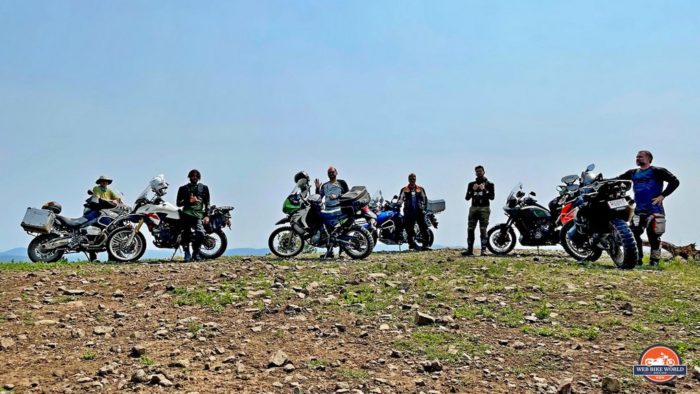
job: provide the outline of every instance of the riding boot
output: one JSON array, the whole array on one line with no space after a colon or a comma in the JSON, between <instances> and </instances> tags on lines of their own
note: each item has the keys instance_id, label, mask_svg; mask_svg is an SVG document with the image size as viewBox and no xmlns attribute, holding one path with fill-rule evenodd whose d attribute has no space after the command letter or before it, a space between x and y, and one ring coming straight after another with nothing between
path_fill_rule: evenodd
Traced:
<instances>
[{"instance_id":1,"label":"riding boot","mask_svg":"<svg viewBox=\"0 0 700 394\"><path fill-rule=\"evenodd\" d=\"M200 244L195 242L193 242L192 247L192 260L195 261L199 261L203 259L200 253Z\"/></svg>"},{"instance_id":2,"label":"riding boot","mask_svg":"<svg viewBox=\"0 0 700 394\"><path fill-rule=\"evenodd\" d=\"M184 256L183 260L184 262L188 262L192 260L192 256L190 252L189 245L183 245L182 248L183 248Z\"/></svg>"},{"instance_id":3,"label":"riding boot","mask_svg":"<svg viewBox=\"0 0 700 394\"><path fill-rule=\"evenodd\" d=\"M481 245L480 254L481 256L485 256L487 253L487 249L488 241L486 238L482 238L481 241Z\"/></svg>"},{"instance_id":4,"label":"riding boot","mask_svg":"<svg viewBox=\"0 0 700 394\"><path fill-rule=\"evenodd\" d=\"M474 241L471 239L468 240L468 245L466 250L462 252L462 255L465 256L473 256L473 247Z\"/></svg>"},{"instance_id":5,"label":"riding boot","mask_svg":"<svg viewBox=\"0 0 700 394\"><path fill-rule=\"evenodd\" d=\"M88 253L89 257L89 261L93 262L97 260L97 253L93 251L92 251Z\"/></svg>"}]
</instances>

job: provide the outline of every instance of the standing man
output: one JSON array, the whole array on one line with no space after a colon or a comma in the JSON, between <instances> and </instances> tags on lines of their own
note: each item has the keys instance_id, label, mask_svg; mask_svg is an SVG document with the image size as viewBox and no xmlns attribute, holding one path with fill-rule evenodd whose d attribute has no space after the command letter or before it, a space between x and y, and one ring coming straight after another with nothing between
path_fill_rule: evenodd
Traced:
<instances>
[{"instance_id":1,"label":"standing man","mask_svg":"<svg viewBox=\"0 0 700 394\"><path fill-rule=\"evenodd\" d=\"M479 223L481 242L481 256L485 255L488 241L487 236L487 230L490 214L490 200L493 200L495 196L495 186L485 176L485 171L483 165L477 165L475 169L476 180L468 184L467 192L465 198L468 202L471 199L472 203L469 210L468 225L467 249L461 254L465 256L473 256L473 249L475 238L475 231L477 223Z\"/></svg>"},{"instance_id":2,"label":"standing man","mask_svg":"<svg viewBox=\"0 0 700 394\"><path fill-rule=\"evenodd\" d=\"M210 195L208 187L200 182L201 178L201 174L198 170L194 169L188 173L189 183L180 187L177 194L176 203L178 207L182 207L182 213L181 218L185 225L185 229L182 235L182 245L184 253L184 261L198 260L202 259L199 253L202 242L204 238L204 229L203 225L208 223L209 219L207 214L210 204ZM192 254L190 254L189 244L192 241ZM191 240L192 235L193 230L195 239Z\"/></svg>"},{"instance_id":3,"label":"standing man","mask_svg":"<svg viewBox=\"0 0 700 394\"><path fill-rule=\"evenodd\" d=\"M349 188L346 182L341 179L337 179L337 175L338 173L336 167L330 166L327 172L329 181L322 184L319 179L315 179L315 193L325 197L325 208L335 208L340 204L339 199L341 195L348 192Z\"/></svg>"},{"instance_id":4,"label":"standing man","mask_svg":"<svg viewBox=\"0 0 700 394\"><path fill-rule=\"evenodd\" d=\"M320 195L325 198L325 205L326 209L332 209L338 207L340 203L339 199L341 195L346 193L350 190L347 184L343 179L337 179L338 170L333 166L329 166L327 173L329 181L322 184L318 178L315 179L315 193ZM332 248L328 248L327 253L321 257L326 259L333 258L334 256ZM339 258L342 252L342 248L339 249Z\"/></svg>"},{"instance_id":5,"label":"standing man","mask_svg":"<svg viewBox=\"0 0 700 394\"><path fill-rule=\"evenodd\" d=\"M420 249L425 251L430 249L427 244L429 238L427 225L425 221L425 210L427 206L427 195L424 188L416 184L416 175L412 173L408 176L409 184L400 190L398 204L403 203L404 225L407 232L409 249L416 250ZM418 224L420 231L423 246L419 248L415 241L415 224Z\"/></svg>"},{"instance_id":6,"label":"standing man","mask_svg":"<svg viewBox=\"0 0 700 394\"><path fill-rule=\"evenodd\" d=\"M638 247L638 265L642 265L643 252L641 235L646 230L647 235L651 249L650 258L650 265L657 265L661 256L661 236L665 231L666 220L663 205L663 200L676 190L680 183L674 175L664 168L651 166L654 157L650 151L642 150L636 154L636 164L638 168L630 170L619 176L619 179L631 180L633 182L634 196L636 202L635 213L632 219L631 227ZM668 183L664 190L664 182Z\"/></svg>"}]
</instances>

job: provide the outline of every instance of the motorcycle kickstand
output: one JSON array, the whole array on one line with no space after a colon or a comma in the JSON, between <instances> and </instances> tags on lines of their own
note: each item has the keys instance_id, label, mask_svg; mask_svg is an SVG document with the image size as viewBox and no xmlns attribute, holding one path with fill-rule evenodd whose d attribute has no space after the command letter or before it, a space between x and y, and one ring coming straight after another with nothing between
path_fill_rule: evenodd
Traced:
<instances>
[{"instance_id":1,"label":"motorcycle kickstand","mask_svg":"<svg viewBox=\"0 0 700 394\"><path fill-rule=\"evenodd\" d=\"M173 255L171 257L170 261L174 261L174 258L177 253L180 249L180 246L178 246L174 251Z\"/></svg>"}]
</instances>

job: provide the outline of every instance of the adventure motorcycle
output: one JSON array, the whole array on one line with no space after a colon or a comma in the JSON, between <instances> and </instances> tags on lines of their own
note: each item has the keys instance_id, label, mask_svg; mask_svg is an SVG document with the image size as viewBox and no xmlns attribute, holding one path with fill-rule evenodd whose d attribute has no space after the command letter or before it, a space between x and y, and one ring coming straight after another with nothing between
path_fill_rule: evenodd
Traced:
<instances>
[{"instance_id":1,"label":"adventure motorcycle","mask_svg":"<svg viewBox=\"0 0 700 394\"><path fill-rule=\"evenodd\" d=\"M317 193L305 199L297 194L290 195L285 201L282 211L288 215L275 225L285 225L275 229L269 237L268 244L272 253L281 258L291 258L301 253L307 243L315 247L329 249L338 246L353 259L364 259L370 255L374 246L373 240L369 231L363 227L367 225L366 215L369 210L368 205L370 198L365 187L357 186L339 197L340 206L330 209L324 209L323 198Z\"/></svg>"},{"instance_id":2,"label":"adventure motorcycle","mask_svg":"<svg viewBox=\"0 0 700 394\"><path fill-rule=\"evenodd\" d=\"M527 194L522 190L522 184L518 183L511 191L506 200L506 204L503 208L508 219L505 223L498 224L487 231L487 247L493 254L504 255L512 251L516 245L516 239L524 246L538 247L542 246L555 245L561 242L561 231L571 219L566 215L562 216L562 210L573 202L576 196L578 176L566 176L561 180L564 184L557 187L559 196L550 201L547 208L537 203L534 191ZM579 259L589 259L596 253L590 249L575 250ZM516 238L515 228L520 233L520 237Z\"/></svg>"},{"instance_id":3,"label":"adventure motorcycle","mask_svg":"<svg viewBox=\"0 0 700 394\"><path fill-rule=\"evenodd\" d=\"M35 238L28 245L27 253L31 261L55 262L61 259L64 254L84 252L88 255L105 251L108 237L111 233L122 225L120 217L129 211L128 207L105 200L93 195L91 190L88 190L89 197L84 204L84 215L79 218L69 218L61 215L62 205L52 201L45 204L40 209L28 208L21 224L22 228Z\"/></svg>"},{"instance_id":4,"label":"adventure motorcycle","mask_svg":"<svg viewBox=\"0 0 700 394\"><path fill-rule=\"evenodd\" d=\"M593 250L599 252L606 251L618 268L631 269L636 266L638 258L637 246L632 232L628 224L634 212L634 200L626 194L632 189L632 182L627 180L611 179L607 180L603 178L602 174L595 175L591 173L595 167L592 163L581 175L581 185L576 200L562 210L562 215L566 214L573 217L572 226L566 231L562 231L562 245L568 253L578 260L582 260L576 250L580 248Z\"/></svg>"},{"instance_id":5,"label":"adventure motorcycle","mask_svg":"<svg viewBox=\"0 0 700 394\"><path fill-rule=\"evenodd\" d=\"M401 205L398 201L398 196L394 196L391 201L385 201L380 190L370 204L370 208L376 215L376 223L374 231L372 231L373 240L375 244L379 241L387 245L400 245L408 242L408 235L404 225L404 218L401 212ZM431 247L434 242L434 233L431 227L438 228L438 222L435 215L445 210L445 200L428 200L425 215L425 221L428 227L427 233L428 237L425 241L420 232L418 224L415 225L416 242L420 248L425 247Z\"/></svg>"},{"instance_id":6,"label":"adventure motorcycle","mask_svg":"<svg viewBox=\"0 0 700 394\"><path fill-rule=\"evenodd\" d=\"M176 206L161 199L167 192L168 184L165 180L163 175L158 175L151 180L148 187L142 192L136 200L134 208L127 218L130 224L135 222L135 226L125 226L111 233L107 243L107 249L110 260L124 262L137 260L142 257L146 249L146 241L144 235L139 231L144 223L152 235L154 245L159 248L174 249L173 256L181 246L183 231L191 231L181 220L182 213ZM226 227L231 228L231 211L235 208L228 206L217 207L211 206L208 213L209 223L204 226L205 233L199 253L203 259L214 259L219 257L225 252L227 245L227 238L223 230ZM153 198L148 198L149 191L154 193Z\"/></svg>"}]
</instances>

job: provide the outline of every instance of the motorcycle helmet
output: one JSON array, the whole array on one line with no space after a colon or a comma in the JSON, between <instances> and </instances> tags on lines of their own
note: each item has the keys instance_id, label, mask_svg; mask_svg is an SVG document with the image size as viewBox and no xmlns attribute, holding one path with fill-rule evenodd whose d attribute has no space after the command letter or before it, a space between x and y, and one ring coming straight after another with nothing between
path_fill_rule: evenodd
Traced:
<instances>
[{"instance_id":1,"label":"motorcycle helmet","mask_svg":"<svg viewBox=\"0 0 700 394\"><path fill-rule=\"evenodd\" d=\"M301 171L297 173L296 173L294 177L294 182L297 183L302 179L306 179L308 183L309 180L310 182L310 177L308 173L305 171Z\"/></svg>"},{"instance_id":2,"label":"motorcycle helmet","mask_svg":"<svg viewBox=\"0 0 700 394\"><path fill-rule=\"evenodd\" d=\"M41 209L49 210L55 214L60 214L62 210L62 206L58 203L53 201L51 201L44 204Z\"/></svg>"}]
</instances>

